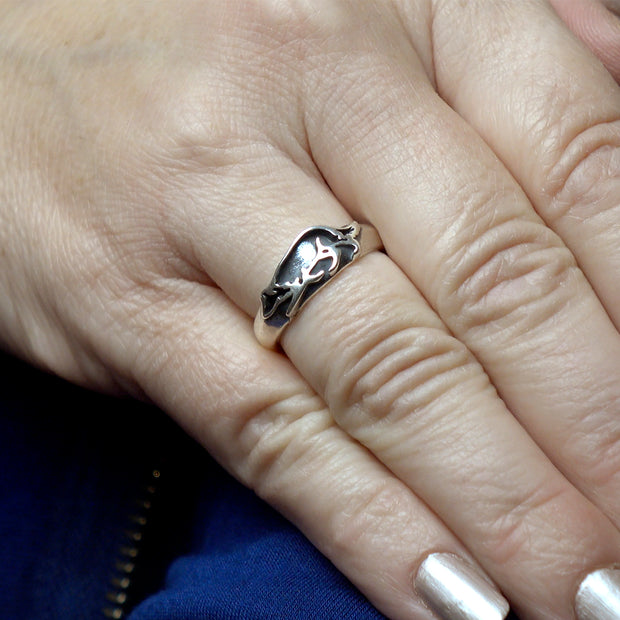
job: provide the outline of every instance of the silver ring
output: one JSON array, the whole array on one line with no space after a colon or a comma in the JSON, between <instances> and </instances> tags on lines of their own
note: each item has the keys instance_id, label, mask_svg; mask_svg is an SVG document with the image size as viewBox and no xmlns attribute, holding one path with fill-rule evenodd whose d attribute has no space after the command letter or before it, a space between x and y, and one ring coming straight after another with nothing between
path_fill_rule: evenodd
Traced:
<instances>
[{"instance_id":1,"label":"silver ring","mask_svg":"<svg viewBox=\"0 0 620 620\"><path fill-rule=\"evenodd\" d=\"M382 249L383 245L377 232L374 227L353 222L349 226L338 228L319 226L308 228L301 233L290 247L278 265L270 284L262 291L260 307L254 322L254 332L260 344L268 348L275 348L283 331L300 311L309 299L342 270L369 252Z\"/></svg>"}]
</instances>

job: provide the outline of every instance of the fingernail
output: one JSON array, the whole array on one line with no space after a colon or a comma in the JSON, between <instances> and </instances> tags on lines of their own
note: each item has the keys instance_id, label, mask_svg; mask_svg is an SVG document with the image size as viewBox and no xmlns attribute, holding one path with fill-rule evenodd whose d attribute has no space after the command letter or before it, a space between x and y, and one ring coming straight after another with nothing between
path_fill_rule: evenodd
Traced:
<instances>
[{"instance_id":1,"label":"fingernail","mask_svg":"<svg viewBox=\"0 0 620 620\"><path fill-rule=\"evenodd\" d=\"M578 620L620 620L620 568L604 568L592 572L582 581L577 592L575 606Z\"/></svg>"},{"instance_id":2,"label":"fingernail","mask_svg":"<svg viewBox=\"0 0 620 620\"><path fill-rule=\"evenodd\" d=\"M510 611L508 603L495 586L488 581L472 566L456 555L445 553L435 553L428 556L421 565L415 577L414 585L418 594L431 610L442 620L504 620Z\"/></svg>"}]
</instances>

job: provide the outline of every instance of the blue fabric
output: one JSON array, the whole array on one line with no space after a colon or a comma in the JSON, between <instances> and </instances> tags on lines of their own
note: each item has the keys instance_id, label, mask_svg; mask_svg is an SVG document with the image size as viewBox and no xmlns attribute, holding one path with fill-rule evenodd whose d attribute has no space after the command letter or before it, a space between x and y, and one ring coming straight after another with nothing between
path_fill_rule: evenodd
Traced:
<instances>
[{"instance_id":1,"label":"blue fabric","mask_svg":"<svg viewBox=\"0 0 620 620\"><path fill-rule=\"evenodd\" d=\"M239 485L218 475L218 484L209 488L200 501L192 553L176 561L169 570L166 588L145 601L132 615L132 620L146 620L152 618L188 619L200 618L253 619L288 618L382 618L319 553L293 528L271 509Z\"/></svg>"},{"instance_id":2,"label":"blue fabric","mask_svg":"<svg viewBox=\"0 0 620 620\"><path fill-rule=\"evenodd\" d=\"M128 611L130 620L214 618L237 620L329 618L379 619L383 617L297 530L254 495L231 478L161 413L150 407L93 394L32 369L7 356L0 356L0 518L0 618L8 620L99 619L103 609ZM107 600L121 592L128 600Z\"/></svg>"}]
</instances>

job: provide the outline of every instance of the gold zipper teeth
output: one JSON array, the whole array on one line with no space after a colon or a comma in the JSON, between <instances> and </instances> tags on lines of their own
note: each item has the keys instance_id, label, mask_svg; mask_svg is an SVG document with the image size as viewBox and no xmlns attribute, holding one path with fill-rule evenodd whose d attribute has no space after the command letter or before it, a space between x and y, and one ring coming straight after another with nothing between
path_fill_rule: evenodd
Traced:
<instances>
[{"instance_id":1,"label":"gold zipper teeth","mask_svg":"<svg viewBox=\"0 0 620 620\"><path fill-rule=\"evenodd\" d=\"M135 547L122 546L120 550L121 554L124 556L134 559L138 556L138 549Z\"/></svg>"},{"instance_id":2,"label":"gold zipper teeth","mask_svg":"<svg viewBox=\"0 0 620 620\"><path fill-rule=\"evenodd\" d=\"M136 543L141 541L142 539L142 532L136 531L127 530L126 529L125 534L131 541L136 542Z\"/></svg>"},{"instance_id":3,"label":"gold zipper teeth","mask_svg":"<svg viewBox=\"0 0 620 620\"><path fill-rule=\"evenodd\" d=\"M133 562L129 562L117 561L117 562L115 566L117 570L118 571L127 574L132 574L135 568L135 564Z\"/></svg>"},{"instance_id":4,"label":"gold zipper teeth","mask_svg":"<svg viewBox=\"0 0 620 620\"><path fill-rule=\"evenodd\" d=\"M115 605L114 607L106 607L102 610L104 617L114 620L120 620L126 616L125 608L128 598L127 590L131 587L131 576L135 569L135 561L139 554L139 545L143 538L143 528L149 523L146 516L152 507L152 498L157 490L157 483L161 475L160 470L156 469L151 472L151 483L145 488L147 496L136 502L140 509L139 513L130 515L129 520L136 527L123 531L130 544L122 545L119 550L120 557L115 564L116 575L111 578L110 583L113 589L106 593L107 600Z\"/></svg>"},{"instance_id":5,"label":"gold zipper teeth","mask_svg":"<svg viewBox=\"0 0 620 620\"><path fill-rule=\"evenodd\" d=\"M115 577L111 580L111 584L115 587L121 590L126 590L129 586L131 582L130 578L128 577Z\"/></svg>"},{"instance_id":6,"label":"gold zipper teeth","mask_svg":"<svg viewBox=\"0 0 620 620\"><path fill-rule=\"evenodd\" d=\"M111 602L121 606L125 604L127 600L127 596L126 592L122 591L120 592L107 592L106 598Z\"/></svg>"}]
</instances>

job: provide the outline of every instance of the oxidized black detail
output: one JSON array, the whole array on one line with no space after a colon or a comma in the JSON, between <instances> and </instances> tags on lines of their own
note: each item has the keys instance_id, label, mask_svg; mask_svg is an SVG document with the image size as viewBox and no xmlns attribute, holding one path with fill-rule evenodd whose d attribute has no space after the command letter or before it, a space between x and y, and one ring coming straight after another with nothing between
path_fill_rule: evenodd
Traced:
<instances>
[{"instance_id":1,"label":"oxidized black detail","mask_svg":"<svg viewBox=\"0 0 620 620\"><path fill-rule=\"evenodd\" d=\"M313 227L302 232L280 262L270 284L261 294L262 318L267 325L279 329L285 326L314 294L337 273L352 262L360 251L360 245L357 238L360 232L360 226L355 222L348 226L339 229L322 226Z\"/></svg>"}]
</instances>

